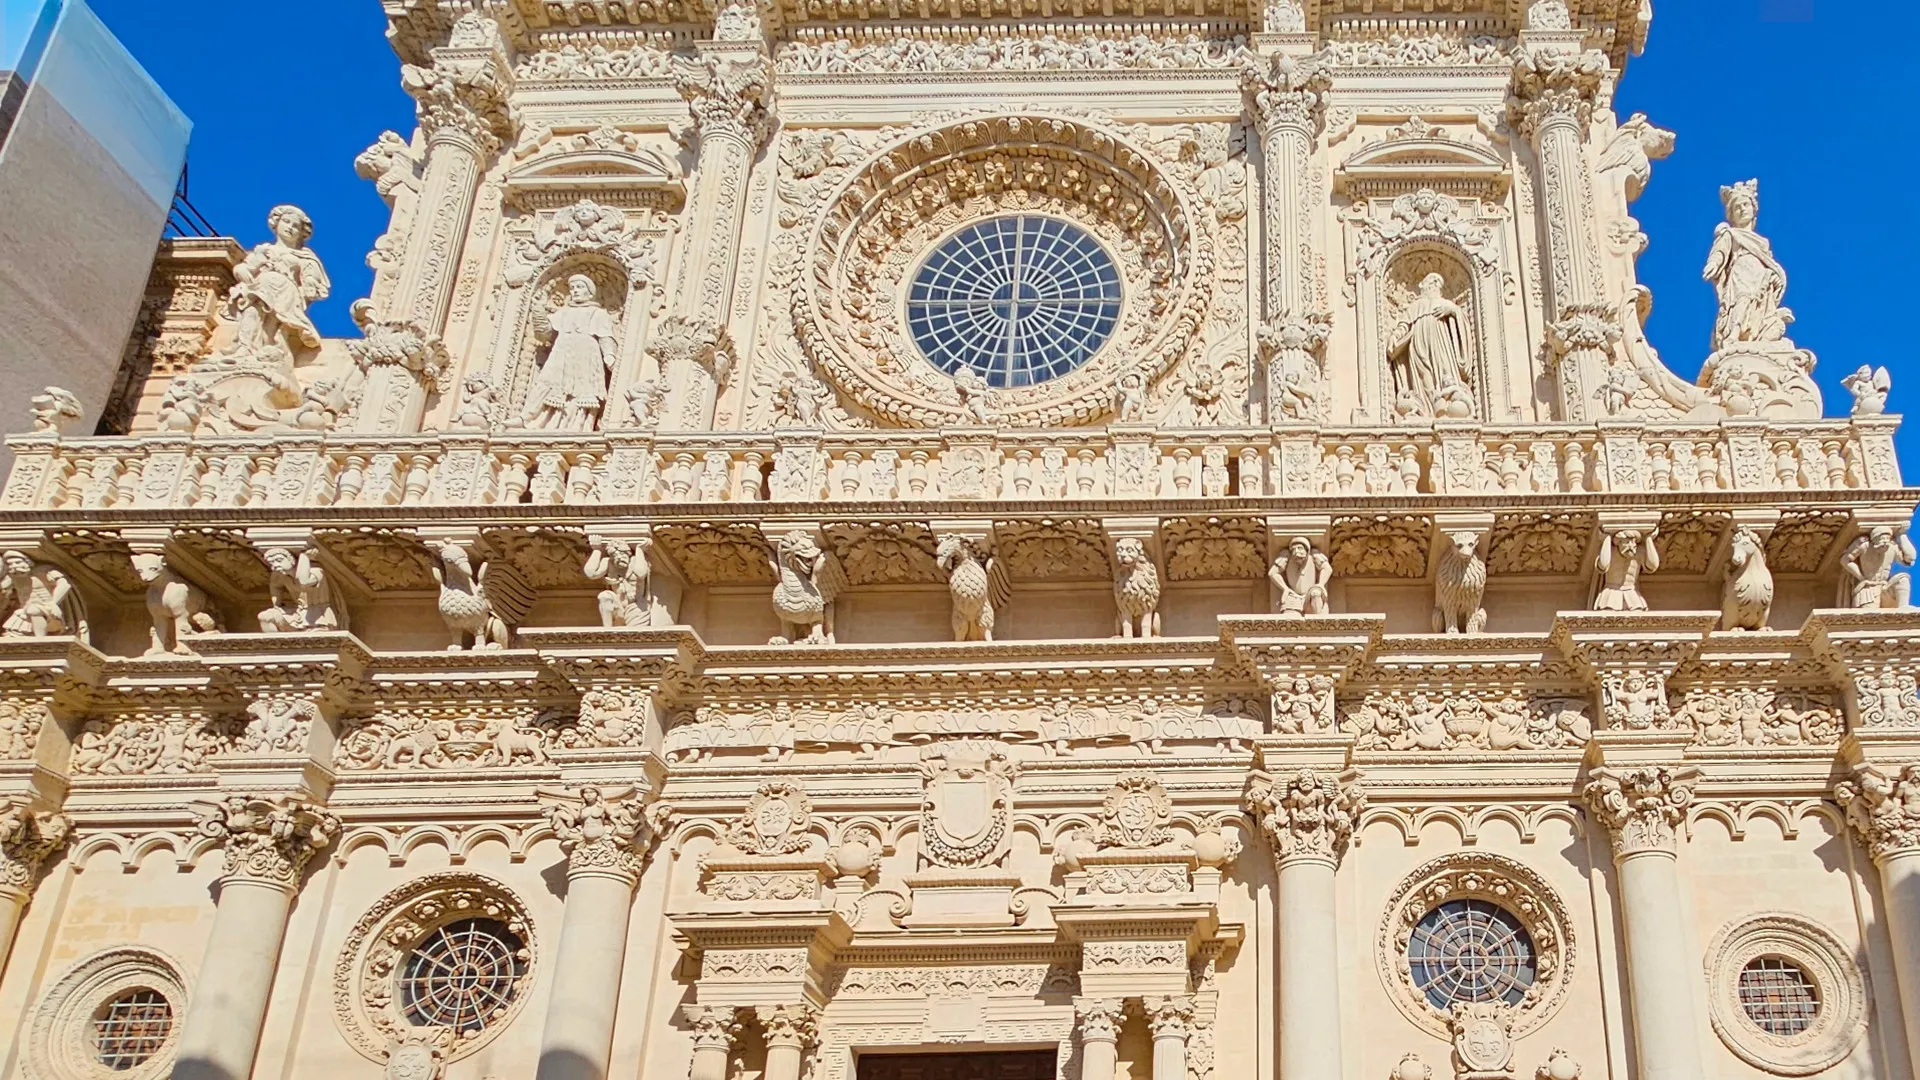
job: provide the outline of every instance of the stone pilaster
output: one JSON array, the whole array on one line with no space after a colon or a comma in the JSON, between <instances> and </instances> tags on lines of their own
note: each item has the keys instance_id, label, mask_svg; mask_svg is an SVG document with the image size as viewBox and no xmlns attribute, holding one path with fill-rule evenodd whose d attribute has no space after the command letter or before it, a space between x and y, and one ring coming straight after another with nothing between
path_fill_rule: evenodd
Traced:
<instances>
[{"instance_id":1,"label":"stone pilaster","mask_svg":"<svg viewBox=\"0 0 1920 1080\"><path fill-rule=\"evenodd\" d=\"M1260 135L1262 151L1263 263L1263 320L1258 337L1267 377L1268 422L1325 420L1324 348L1331 331L1331 316L1324 309L1312 234L1314 208L1312 166L1331 78L1319 59L1282 52L1249 67L1242 77L1250 114Z\"/></svg>"},{"instance_id":2,"label":"stone pilaster","mask_svg":"<svg viewBox=\"0 0 1920 1080\"><path fill-rule=\"evenodd\" d=\"M1274 776L1257 771L1248 792L1247 807L1269 843L1275 860L1279 959L1277 973L1281 1039L1279 1075L1298 1077L1341 1077L1343 1072L1335 893L1335 874L1366 802L1352 772L1337 774L1304 768Z\"/></svg>"},{"instance_id":3,"label":"stone pilaster","mask_svg":"<svg viewBox=\"0 0 1920 1080\"><path fill-rule=\"evenodd\" d=\"M1904 1027L1913 1068L1920 1071L1920 902L1915 902L1920 893L1920 765L1908 764L1895 771L1866 764L1856 765L1848 779L1838 782L1833 795L1878 867Z\"/></svg>"},{"instance_id":4,"label":"stone pilaster","mask_svg":"<svg viewBox=\"0 0 1920 1080\"><path fill-rule=\"evenodd\" d=\"M71 833L71 823L63 813L32 810L29 801L17 795L0 800L0 971L4 970L20 917L29 901L46 860L65 845Z\"/></svg>"},{"instance_id":5,"label":"stone pilaster","mask_svg":"<svg viewBox=\"0 0 1920 1080\"><path fill-rule=\"evenodd\" d=\"M627 934L634 891L656 831L659 804L648 805L633 796L611 799L597 787L586 786L548 807L549 820L567 856L568 888L555 968L556 973L543 1036L536 1080L604 1080L609 1067L622 971L627 961Z\"/></svg>"},{"instance_id":6,"label":"stone pilaster","mask_svg":"<svg viewBox=\"0 0 1920 1080\"><path fill-rule=\"evenodd\" d=\"M770 64L763 54L705 54L695 63L676 68L676 86L689 105L690 121L682 130L695 149L695 181L687 216L689 224L672 315L659 327L648 346L668 390L662 428L700 430L711 428L716 401L736 361L736 350L727 331L752 162L772 132Z\"/></svg>"},{"instance_id":7,"label":"stone pilaster","mask_svg":"<svg viewBox=\"0 0 1920 1080\"><path fill-rule=\"evenodd\" d=\"M1516 126L1531 141L1535 156L1548 280L1551 341L1559 357L1560 419L1582 423L1593 415L1593 394L1602 382L1611 344L1622 334L1614 312L1605 299L1597 242L1593 230L1594 210L1593 187L1584 147L1599 89L1609 69L1605 53L1580 49L1578 33L1540 31L1527 34L1515 63L1509 108Z\"/></svg>"},{"instance_id":8,"label":"stone pilaster","mask_svg":"<svg viewBox=\"0 0 1920 1080\"><path fill-rule=\"evenodd\" d=\"M197 825L201 834L221 844L224 861L212 933L196 978L196 990L183 1023L173 1077L177 1080L231 1080L251 1075L284 937L289 909L307 863L340 833L340 820L322 808L294 798L270 799L235 796L202 808Z\"/></svg>"},{"instance_id":9,"label":"stone pilaster","mask_svg":"<svg viewBox=\"0 0 1920 1080\"><path fill-rule=\"evenodd\" d=\"M776 1005L754 1010L766 1037L766 1061L763 1080L799 1080L804 1068L804 1057L818 1041L818 1010L809 1005Z\"/></svg>"},{"instance_id":10,"label":"stone pilaster","mask_svg":"<svg viewBox=\"0 0 1920 1080\"><path fill-rule=\"evenodd\" d=\"M1654 1080L1699 1080L1703 1075L1693 990L1698 974L1680 930L1683 923L1677 870L1678 830L1692 797L1696 769L1638 761L1618 767L1603 765L1592 770L1583 794L1593 820L1609 830L1617 869L1639 1075ZM1596 735L1604 756L1606 734ZM1678 746L1665 751L1678 758Z\"/></svg>"}]
</instances>

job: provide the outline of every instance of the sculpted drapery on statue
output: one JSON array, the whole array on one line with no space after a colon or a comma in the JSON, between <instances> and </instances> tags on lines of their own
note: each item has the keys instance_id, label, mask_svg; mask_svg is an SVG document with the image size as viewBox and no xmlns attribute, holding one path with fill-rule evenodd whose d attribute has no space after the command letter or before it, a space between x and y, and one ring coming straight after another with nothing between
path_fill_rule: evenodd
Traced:
<instances>
[{"instance_id":1,"label":"sculpted drapery on statue","mask_svg":"<svg viewBox=\"0 0 1920 1080\"><path fill-rule=\"evenodd\" d=\"M532 382L523 419L526 426L535 430L588 431L596 429L606 401L608 377L617 359L613 318L597 297L597 288L591 278L577 273L568 280L567 304L547 316L547 331L552 340L546 359Z\"/></svg>"},{"instance_id":2,"label":"sculpted drapery on statue","mask_svg":"<svg viewBox=\"0 0 1920 1080\"><path fill-rule=\"evenodd\" d=\"M1446 281L1440 273L1428 273L1421 281L1416 298L1397 318L1390 335L1390 357L1395 383L1395 411L1401 415L1463 418L1473 415L1472 368L1469 364L1465 315L1461 308L1441 294Z\"/></svg>"},{"instance_id":3,"label":"sculpted drapery on statue","mask_svg":"<svg viewBox=\"0 0 1920 1080\"><path fill-rule=\"evenodd\" d=\"M227 296L226 314L237 324L234 342L220 356L234 360L253 360L285 366L289 377L295 358L318 348L322 337L308 313L309 305L328 297L332 285L318 257L307 245L314 229L310 217L297 206L281 205L269 212L268 225L275 239L256 246L235 270L236 283Z\"/></svg>"},{"instance_id":4,"label":"sculpted drapery on statue","mask_svg":"<svg viewBox=\"0 0 1920 1080\"><path fill-rule=\"evenodd\" d=\"M1720 303L1712 336L1711 347L1717 352L1736 342L1768 342L1781 340L1794 316L1782 303L1788 283L1784 267L1773 254L1769 240L1756 231L1758 208L1757 181L1747 181L1721 189L1727 219L1717 227L1703 277L1714 285Z\"/></svg>"}]
</instances>

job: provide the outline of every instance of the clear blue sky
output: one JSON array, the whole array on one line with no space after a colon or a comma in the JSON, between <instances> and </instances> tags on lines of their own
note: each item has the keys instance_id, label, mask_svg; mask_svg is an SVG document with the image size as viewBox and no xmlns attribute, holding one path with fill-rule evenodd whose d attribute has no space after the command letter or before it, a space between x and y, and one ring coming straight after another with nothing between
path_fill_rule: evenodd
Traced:
<instances>
[{"instance_id":1,"label":"clear blue sky","mask_svg":"<svg viewBox=\"0 0 1920 1080\"><path fill-rule=\"evenodd\" d=\"M1850 400L1838 380L1863 363L1886 364L1895 374L1894 408L1913 411L1920 380L1911 337L1900 337L1920 301L1915 285L1916 215L1905 208L1920 166L1915 137L1886 102L1906 100L1912 71L1863 44L1920 37L1920 6L1886 1L1864 5L1833 0L1660 0L1648 51L1631 62L1616 103L1621 116L1637 110L1680 135L1675 156L1659 164L1635 211L1653 242L1639 265L1657 300L1650 331L1665 360L1691 377L1704 357L1715 301L1700 272L1720 211L1719 186L1752 176L1761 180L1762 226L1789 270L1795 340L1817 352L1829 413L1844 414ZM411 131L412 105L398 88L397 62L383 40L384 20L377 0L325 0L318 4L249 0L91 0L96 10L195 122L191 163L193 200L217 227L251 244L265 237L264 215L277 201L300 203L316 220L314 243L334 279L335 295L315 312L327 333L350 335L347 306L370 288L364 256L385 225L385 210L370 184L354 176L351 160L385 128ZM1905 476L1920 483L1920 424L1909 424L1901 436Z\"/></svg>"}]
</instances>

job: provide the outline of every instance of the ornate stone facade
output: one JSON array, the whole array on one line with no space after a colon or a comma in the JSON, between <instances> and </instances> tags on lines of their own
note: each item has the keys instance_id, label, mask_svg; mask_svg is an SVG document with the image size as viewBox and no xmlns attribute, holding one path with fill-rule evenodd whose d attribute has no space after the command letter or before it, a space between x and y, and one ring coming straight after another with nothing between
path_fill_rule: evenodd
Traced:
<instances>
[{"instance_id":1,"label":"ornate stone facade","mask_svg":"<svg viewBox=\"0 0 1920 1080\"><path fill-rule=\"evenodd\" d=\"M304 212L280 206L266 236L165 248L104 435L62 431L68 397L40 396L0 494L0 1027L24 1076L869 1080L912 1072L898 1057L1063 1080L1599 1078L1840 1074L1912 1080L1920 1039L1920 641L1891 376L1869 364L1849 379L1851 415L1824 417L1750 181L1727 186L1725 226L1698 242L1720 309L1699 380L1677 377L1646 341L1633 204L1675 136L1612 107L1613 87L1646 34L1647 4L1553 0L999 5L386 0L418 131L383 134L354 164L393 211L351 341L321 338L307 312L329 289Z\"/></svg>"}]
</instances>

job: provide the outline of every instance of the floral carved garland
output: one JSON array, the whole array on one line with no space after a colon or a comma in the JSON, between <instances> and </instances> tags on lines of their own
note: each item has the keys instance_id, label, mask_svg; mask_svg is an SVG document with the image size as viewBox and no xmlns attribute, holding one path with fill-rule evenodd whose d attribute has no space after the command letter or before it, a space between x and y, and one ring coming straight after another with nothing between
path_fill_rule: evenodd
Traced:
<instances>
[{"instance_id":1,"label":"floral carved garland","mask_svg":"<svg viewBox=\"0 0 1920 1080\"><path fill-rule=\"evenodd\" d=\"M1178 363L1204 326L1212 292L1213 239L1196 224L1202 219L1145 150L1086 120L1044 115L966 119L913 133L870 159L827 198L807 248L802 278L791 299L795 333L815 368L881 421L906 426L964 425L978 422L952 380L921 357L904 330L904 291L913 267L940 239L972 222L1001 214L1026 213L1059 217L1087 229L1105 245L1121 271L1125 292L1121 319L1108 343L1079 370L1039 385L993 390L986 407L998 422L1014 426L1058 426L1093 423L1111 412L1113 385L1124 370L1139 370L1149 385Z\"/></svg>"},{"instance_id":2,"label":"floral carved garland","mask_svg":"<svg viewBox=\"0 0 1920 1080\"><path fill-rule=\"evenodd\" d=\"M1536 980L1513 1010L1515 1038L1537 1029L1551 1017L1566 996L1575 949L1569 914L1559 895L1534 871L1512 859L1490 853L1459 852L1428 861L1403 880L1389 899L1379 932L1375 958L1389 996L1408 1019L1437 1038L1451 1039L1448 1016L1432 1006L1413 981L1408 952L1412 931L1430 911L1449 901L1479 900L1495 904L1517 918L1531 938L1535 952Z\"/></svg>"}]
</instances>

